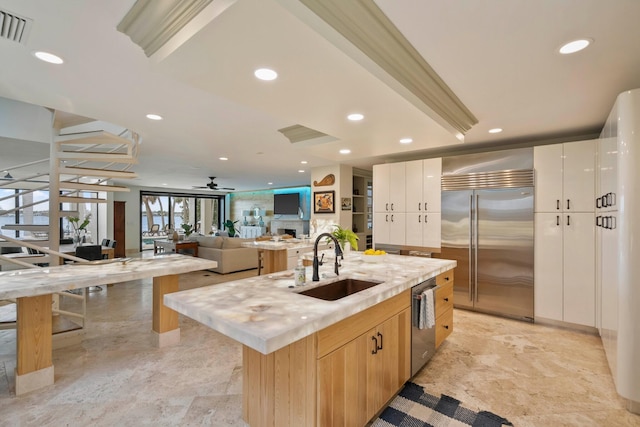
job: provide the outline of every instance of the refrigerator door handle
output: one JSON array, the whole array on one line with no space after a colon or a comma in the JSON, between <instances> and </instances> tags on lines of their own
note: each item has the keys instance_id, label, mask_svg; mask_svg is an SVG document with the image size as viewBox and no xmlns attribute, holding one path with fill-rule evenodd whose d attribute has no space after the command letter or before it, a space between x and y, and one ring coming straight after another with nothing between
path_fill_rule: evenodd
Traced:
<instances>
[{"instance_id":1,"label":"refrigerator door handle","mask_svg":"<svg viewBox=\"0 0 640 427\"><path fill-rule=\"evenodd\" d=\"M472 280L472 272L474 266L472 262L472 251L474 242L473 237L473 231L474 227L473 220L473 194L471 194L469 202L469 223L470 221L469 228L469 277L468 279L469 301L473 301L472 290L473 281Z\"/></svg>"},{"instance_id":2,"label":"refrigerator door handle","mask_svg":"<svg viewBox=\"0 0 640 427\"><path fill-rule=\"evenodd\" d=\"M478 299L478 272L477 274L478 268L478 236L479 232L478 228L479 226L478 221L479 199L479 195L476 194L474 214L475 217L474 222L474 232L475 236L474 253L474 299L477 303Z\"/></svg>"}]
</instances>

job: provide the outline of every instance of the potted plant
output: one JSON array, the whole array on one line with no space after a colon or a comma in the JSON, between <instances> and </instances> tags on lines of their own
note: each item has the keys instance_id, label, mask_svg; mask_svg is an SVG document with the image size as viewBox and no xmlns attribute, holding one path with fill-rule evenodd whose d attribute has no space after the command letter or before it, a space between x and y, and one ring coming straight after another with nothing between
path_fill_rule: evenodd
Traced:
<instances>
[{"instance_id":1,"label":"potted plant","mask_svg":"<svg viewBox=\"0 0 640 427\"><path fill-rule=\"evenodd\" d=\"M338 241L344 253L345 247L345 243L348 242L353 249L357 251L358 249L358 238L356 234L351 230L342 227L336 224L335 227L335 230L331 233Z\"/></svg>"},{"instance_id":2,"label":"potted plant","mask_svg":"<svg viewBox=\"0 0 640 427\"><path fill-rule=\"evenodd\" d=\"M230 237L234 237L236 233L235 225L239 220L234 221L228 220L226 220L223 225L228 231L228 233Z\"/></svg>"},{"instance_id":3,"label":"potted plant","mask_svg":"<svg viewBox=\"0 0 640 427\"><path fill-rule=\"evenodd\" d=\"M82 242L82 238L87 226L90 224L91 213L88 213L84 218L81 224L79 217L68 217L68 222L72 225L73 229L73 240L74 246L80 245Z\"/></svg>"},{"instance_id":4,"label":"potted plant","mask_svg":"<svg viewBox=\"0 0 640 427\"><path fill-rule=\"evenodd\" d=\"M194 228L191 224L185 223L184 222L181 226L183 229L187 238L194 232Z\"/></svg>"}]
</instances>

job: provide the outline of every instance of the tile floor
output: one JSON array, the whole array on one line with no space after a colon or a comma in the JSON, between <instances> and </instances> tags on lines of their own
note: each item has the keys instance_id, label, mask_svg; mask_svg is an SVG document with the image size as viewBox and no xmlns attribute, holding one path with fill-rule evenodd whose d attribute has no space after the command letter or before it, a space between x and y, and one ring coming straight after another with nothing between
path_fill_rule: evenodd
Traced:
<instances>
[{"instance_id":1,"label":"tile floor","mask_svg":"<svg viewBox=\"0 0 640 427\"><path fill-rule=\"evenodd\" d=\"M151 280L145 280L114 285L105 292L91 293L88 304L89 318L83 343L54 351L55 385L16 398L13 387L15 363L15 330L0 331L0 426L246 426L241 419L241 349L239 344L187 318L181 317L181 343L173 347L158 349L153 346L151 332ZM454 316L455 331L430 362L413 380L432 394L444 393L461 400L466 407L491 411L507 418L516 426L640 426L640 416L629 413L623 407L624 403L616 394L602 346L597 336L545 326L534 325L456 309ZM181 290L256 275L254 270L224 276L207 272L195 272L181 276Z\"/></svg>"}]
</instances>

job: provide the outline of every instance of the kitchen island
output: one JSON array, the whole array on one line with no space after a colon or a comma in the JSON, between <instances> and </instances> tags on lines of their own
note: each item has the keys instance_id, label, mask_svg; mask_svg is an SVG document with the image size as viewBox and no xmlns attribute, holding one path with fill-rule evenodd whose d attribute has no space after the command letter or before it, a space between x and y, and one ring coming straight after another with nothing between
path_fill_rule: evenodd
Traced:
<instances>
[{"instance_id":1,"label":"kitchen island","mask_svg":"<svg viewBox=\"0 0 640 427\"><path fill-rule=\"evenodd\" d=\"M243 344L243 417L252 426L364 425L399 389L410 376L410 291L412 286L452 270L456 265L456 261L389 255L379 258L375 262L360 253L350 253L340 270L340 277L382 282L372 287L334 301L325 301L298 293L336 281L335 277L321 278L332 271L331 253L326 253L324 266L320 266L321 282L310 282L311 268L307 268L307 285L294 288L293 271L288 271L169 294L164 297L164 305L226 335Z\"/></svg>"}]
</instances>

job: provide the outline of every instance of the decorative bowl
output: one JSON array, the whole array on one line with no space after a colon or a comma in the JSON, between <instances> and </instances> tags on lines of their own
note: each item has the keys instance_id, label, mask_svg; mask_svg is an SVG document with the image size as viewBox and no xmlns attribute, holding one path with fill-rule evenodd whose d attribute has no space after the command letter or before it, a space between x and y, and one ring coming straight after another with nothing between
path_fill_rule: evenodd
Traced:
<instances>
[{"instance_id":1,"label":"decorative bowl","mask_svg":"<svg viewBox=\"0 0 640 427\"><path fill-rule=\"evenodd\" d=\"M369 255L363 254L362 259L365 262L373 263L380 262L386 260L386 258L387 254L371 255Z\"/></svg>"}]
</instances>

